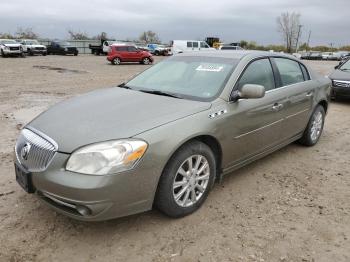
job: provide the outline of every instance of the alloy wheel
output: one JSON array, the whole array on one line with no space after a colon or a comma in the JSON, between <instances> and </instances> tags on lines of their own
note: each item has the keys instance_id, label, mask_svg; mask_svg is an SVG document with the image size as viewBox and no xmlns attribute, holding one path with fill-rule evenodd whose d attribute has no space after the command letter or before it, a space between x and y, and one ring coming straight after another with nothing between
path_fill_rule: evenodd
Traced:
<instances>
[{"instance_id":1,"label":"alloy wheel","mask_svg":"<svg viewBox=\"0 0 350 262\"><path fill-rule=\"evenodd\" d=\"M323 123L323 116L321 112L319 110L315 115L312 123L310 135L312 141L316 141L319 138L322 131Z\"/></svg>"},{"instance_id":2,"label":"alloy wheel","mask_svg":"<svg viewBox=\"0 0 350 262\"><path fill-rule=\"evenodd\" d=\"M205 192L207 188L209 183L210 173L210 168L208 160L204 156L200 155L192 155L185 160L178 169L174 179L173 186L173 196L175 201L179 206L184 207L188 207L192 206L199 201Z\"/></svg>"}]
</instances>

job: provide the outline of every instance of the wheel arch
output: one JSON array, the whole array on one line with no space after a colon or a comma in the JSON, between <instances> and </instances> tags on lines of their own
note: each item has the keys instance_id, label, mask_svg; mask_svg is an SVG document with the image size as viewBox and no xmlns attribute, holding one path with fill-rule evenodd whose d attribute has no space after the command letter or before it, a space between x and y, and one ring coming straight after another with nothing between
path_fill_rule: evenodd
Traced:
<instances>
[{"instance_id":1,"label":"wheel arch","mask_svg":"<svg viewBox=\"0 0 350 262\"><path fill-rule=\"evenodd\" d=\"M163 168L163 170L172 158L181 148L194 141L198 141L203 143L207 145L213 152L216 161L217 177L221 174L222 170L222 148L220 143L217 138L211 135L206 135L202 134L204 135L197 135L188 139L180 144L174 151L170 156L165 165Z\"/></svg>"},{"instance_id":2,"label":"wheel arch","mask_svg":"<svg viewBox=\"0 0 350 262\"><path fill-rule=\"evenodd\" d=\"M328 102L326 100L322 100L318 102L318 105L322 106L324 109L325 113L327 113L328 107Z\"/></svg>"}]
</instances>

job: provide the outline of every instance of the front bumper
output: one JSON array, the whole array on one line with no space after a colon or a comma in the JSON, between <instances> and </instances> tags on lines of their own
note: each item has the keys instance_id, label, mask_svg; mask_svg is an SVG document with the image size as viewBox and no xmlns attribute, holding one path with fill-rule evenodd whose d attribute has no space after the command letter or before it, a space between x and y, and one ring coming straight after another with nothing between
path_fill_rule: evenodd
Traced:
<instances>
[{"instance_id":1,"label":"front bumper","mask_svg":"<svg viewBox=\"0 0 350 262\"><path fill-rule=\"evenodd\" d=\"M19 55L23 54L23 50L15 50L3 49L3 53L6 55Z\"/></svg>"},{"instance_id":2,"label":"front bumper","mask_svg":"<svg viewBox=\"0 0 350 262\"><path fill-rule=\"evenodd\" d=\"M153 167L143 163L151 163L151 161L141 161L137 167L133 170L113 175L103 176L85 175L64 170L70 154L56 153L49 167L44 172L32 173L32 182L37 194L45 203L58 212L76 219L86 221L100 221L129 215L146 211L152 208L153 201L157 183L160 173Z\"/></svg>"},{"instance_id":3,"label":"front bumper","mask_svg":"<svg viewBox=\"0 0 350 262\"><path fill-rule=\"evenodd\" d=\"M46 54L47 52L47 50L45 49L39 50L35 49L32 49L27 51L29 54L29 52L33 54Z\"/></svg>"},{"instance_id":4,"label":"front bumper","mask_svg":"<svg viewBox=\"0 0 350 262\"><path fill-rule=\"evenodd\" d=\"M333 81L332 90L332 97L339 97L350 98L350 86L346 87L348 86L336 86Z\"/></svg>"}]
</instances>

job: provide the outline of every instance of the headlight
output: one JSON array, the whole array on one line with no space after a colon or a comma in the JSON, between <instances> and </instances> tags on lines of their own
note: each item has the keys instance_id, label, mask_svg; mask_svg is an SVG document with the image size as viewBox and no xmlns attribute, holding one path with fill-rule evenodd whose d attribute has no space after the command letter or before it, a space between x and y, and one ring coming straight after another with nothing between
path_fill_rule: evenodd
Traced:
<instances>
[{"instance_id":1,"label":"headlight","mask_svg":"<svg viewBox=\"0 0 350 262\"><path fill-rule=\"evenodd\" d=\"M132 169L143 156L148 146L146 142L139 140L117 140L113 141L109 141L85 146L73 152L66 165L66 170L74 172L92 175L109 175Z\"/></svg>"}]
</instances>

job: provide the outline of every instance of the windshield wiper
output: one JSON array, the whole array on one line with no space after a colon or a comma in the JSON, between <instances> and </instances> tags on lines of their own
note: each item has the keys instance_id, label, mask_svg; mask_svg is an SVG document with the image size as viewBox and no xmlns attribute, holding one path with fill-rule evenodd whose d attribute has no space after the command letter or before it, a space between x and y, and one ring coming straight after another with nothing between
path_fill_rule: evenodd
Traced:
<instances>
[{"instance_id":1,"label":"windshield wiper","mask_svg":"<svg viewBox=\"0 0 350 262\"><path fill-rule=\"evenodd\" d=\"M128 86L124 83L123 83L119 85L118 86L118 87L126 89L131 89L132 91L132 88Z\"/></svg>"},{"instance_id":2,"label":"windshield wiper","mask_svg":"<svg viewBox=\"0 0 350 262\"><path fill-rule=\"evenodd\" d=\"M158 90L138 90L141 92L152 94L166 96L180 99L184 99L183 98L177 95L170 93Z\"/></svg>"}]
</instances>

